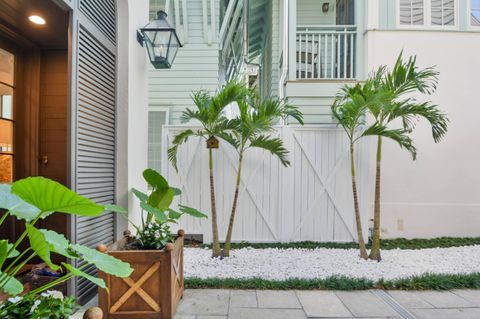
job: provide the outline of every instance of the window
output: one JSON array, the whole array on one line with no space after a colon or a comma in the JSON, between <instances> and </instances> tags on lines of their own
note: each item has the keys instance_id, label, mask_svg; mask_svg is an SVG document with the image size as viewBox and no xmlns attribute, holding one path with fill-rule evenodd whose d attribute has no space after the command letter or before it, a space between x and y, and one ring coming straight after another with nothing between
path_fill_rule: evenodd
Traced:
<instances>
[{"instance_id":1,"label":"window","mask_svg":"<svg viewBox=\"0 0 480 319\"><path fill-rule=\"evenodd\" d=\"M470 25L474 27L480 27L480 0L470 0Z\"/></svg>"},{"instance_id":2,"label":"window","mask_svg":"<svg viewBox=\"0 0 480 319\"><path fill-rule=\"evenodd\" d=\"M424 25L424 0L400 0L400 25Z\"/></svg>"},{"instance_id":3,"label":"window","mask_svg":"<svg viewBox=\"0 0 480 319\"><path fill-rule=\"evenodd\" d=\"M15 62L14 55L4 50L0 49L0 183L9 183L13 182L14 154L14 81L14 70Z\"/></svg>"},{"instance_id":4,"label":"window","mask_svg":"<svg viewBox=\"0 0 480 319\"><path fill-rule=\"evenodd\" d=\"M455 0L431 0L431 24L435 26L455 26Z\"/></svg>"},{"instance_id":5,"label":"window","mask_svg":"<svg viewBox=\"0 0 480 319\"><path fill-rule=\"evenodd\" d=\"M398 20L400 26L420 26L443 27L454 27L456 24L456 0L398 0L399 6L398 5L399 15ZM472 1L473 2L480 2L480 0Z\"/></svg>"},{"instance_id":6,"label":"window","mask_svg":"<svg viewBox=\"0 0 480 319\"><path fill-rule=\"evenodd\" d=\"M150 107L148 114L148 167L156 170L161 173L161 168L162 160L161 162L162 146L162 126L168 123L168 108L162 107Z\"/></svg>"}]
</instances>

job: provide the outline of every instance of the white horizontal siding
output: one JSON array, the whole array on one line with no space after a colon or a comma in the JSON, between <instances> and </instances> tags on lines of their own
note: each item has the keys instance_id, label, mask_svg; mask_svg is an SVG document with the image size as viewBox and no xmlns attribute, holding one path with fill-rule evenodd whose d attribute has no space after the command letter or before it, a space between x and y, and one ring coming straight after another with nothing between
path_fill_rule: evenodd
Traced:
<instances>
[{"instance_id":1,"label":"white horizontal siding","mask_svg":"<svg viewBox=\"0 0 480 319\"><path fill-rule=\"evenodd\" d=\"M219 58L218 43L216 43L216 36L211 44L206 43L204 35L203 24L203 17L202 0L187 0L188 29L188 36L182 48L180 48L171 69L154 70L152 66L148 72L149 82L148 89L150 106L165 106L169 108L169 123L179 123L179 118L182 112L188 107L192 107L193 103L191 99L192 92L203 89L212 92L218 88L219 62ZM216 28L218 33L219 5L219 1L215 0L216 10ZM173 6L171 6L170 20L173 20Z\"/></svg>"},{"instance_id":2,"label":"white horizontal siding","mask_svg":"<svg viewBox=\"0 0 480 319\"><path fill-rule=\"evenodd\" d=\"M315 0L297 0L297 25L316 25L320 24L325 25L336 25L336 1L334 0L323 1ZM329 2L329 13L322 13L322 4Z\"/></svg>"}]
</instances>

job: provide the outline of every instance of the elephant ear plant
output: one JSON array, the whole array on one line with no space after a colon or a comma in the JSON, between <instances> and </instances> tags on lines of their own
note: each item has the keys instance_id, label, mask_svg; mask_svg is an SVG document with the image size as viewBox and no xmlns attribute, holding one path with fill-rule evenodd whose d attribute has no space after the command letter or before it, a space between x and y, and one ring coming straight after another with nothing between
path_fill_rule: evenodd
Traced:
<instances>
[{"instance_id":1,"label":"elephant ear plant","mask_svg":"<svg viewBox=\"0 0 480 319\"><path fill-rule=\"evenodd\" d=\"M174 237L170 229L170 224L175 223L185 214L198 218L206 218L206 215L193 208L181 205L179 205L179 211L175 211L170 207L175 196L182 194L180 190L169 185L166 179L153 169L147 169L143 172L143 176L150 189L149 195L136 189L131 189L135 196L139 199L142 210L141 219L141 227L130 221L137 232L135 240L126 247L128 249L162 249L167 243L174 242Z\"/></svg>"},{"instance_id":2,"label":"elephant ear plant","mask_svg":"<svg viewBox=\"0 0 480 319\"><path fill-rule=\"evenodd\" d=\"M123 212L121 207L114 205L99 205L56 182L42 177L30 177L18 181L10 185L0 183L0 208L5 211L0 219L0 226L8 216L13 216L24 223L26 229L15 242L11 243L5 239L0 239L0 291L12 296L16 296L22 293L24 288L21 282L15 278L22 267L35 257L39 258L53 270L66 270L65 274L54 281L27 293L23 298L31 298L64 282L74 277L82 277L105 289L105 282L83 271L92 264L103 272L120 277L128 277L133 271L129 264L91 248L84 246L70 243L63 235L50 230L39 229L35 226L37 222L56 212L80 216L94 217L101 215L104 211ZM76 269L71 262L62 262L60 266L52 262L52 253L65 257L70 261L85 261L84 266ZM28 242L27 248L22 251L17 250L24 241ZM4 306L1 311L6 311Z\"/></svg>"}]
</instances>

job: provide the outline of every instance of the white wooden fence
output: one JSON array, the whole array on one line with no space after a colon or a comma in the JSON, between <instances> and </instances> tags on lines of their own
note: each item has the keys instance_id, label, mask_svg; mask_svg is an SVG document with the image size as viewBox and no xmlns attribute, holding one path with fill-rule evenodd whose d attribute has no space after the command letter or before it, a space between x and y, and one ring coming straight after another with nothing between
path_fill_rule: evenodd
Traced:
<instances>
[{"instance_id":1,"label":"white wooden fence","mask_svg":"<svg viewBox=\"0 0 480 319\"><path fill-rule=\"evenodd\" d=\"M290 152L289 157L292 166L286 168L281 165L278 159L266 151L255 149L248 150L244 160L238 210L233 237L234 241L265 242L316 241L348 241L357 240L353 209L348 145L345 134L336 127L303 126L278 126L275 133L283 139L286 147ZM210 215L210 203L208 169L208 152L203 139L193 138L179 148L178 157L178 174L167 160L167 147L162 152L162 174L167 177L171 185L181 188L183 192L179 199L181 203L197 208ZM222 242L226 233L233 198L237 161L237 152L225 142L221 142L220 149L214 151L214 168L219 229ZM360 201L366 237L368 227L369 191L371 182L368 164L367 141L358 146L357 169L359 177ZM211 221L194 219L186 217L179 226L191 234L204 234L204 242L211 242ZM163 132L163 145L171 146L171 141L177 133L187 128L186 126L165 126Z\"/></svg>"}]
</instances>

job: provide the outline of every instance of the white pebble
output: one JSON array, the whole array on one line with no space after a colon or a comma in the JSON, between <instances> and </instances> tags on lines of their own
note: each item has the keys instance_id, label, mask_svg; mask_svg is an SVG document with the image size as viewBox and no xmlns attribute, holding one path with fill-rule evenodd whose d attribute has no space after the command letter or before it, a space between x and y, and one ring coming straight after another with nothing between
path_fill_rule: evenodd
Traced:
<instances>
[{"instance_id":1,"label":"white pebble","mask_svg":"<svg viewBox=\"0 0 480 319\"><path fill-rule=\"evenodd\" d=\"M468 246L464 247L440 248L413 250L382 250L382 262L361 260L358 256L358 249L336 249L318 248L313 250L305 249L261 249L245 248L231 251L229 259L211 258L211 251L206 249L192 248L185 248L185 276L192 278L260 278L270 280L283 280L292 278L313 279L320 279L335 276L343 276L351 278L363 278L373 280L385 279L392 280L427 274L459 274L480 273L480 246Z\"/></svg>"}]
</instances>

